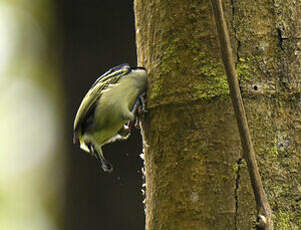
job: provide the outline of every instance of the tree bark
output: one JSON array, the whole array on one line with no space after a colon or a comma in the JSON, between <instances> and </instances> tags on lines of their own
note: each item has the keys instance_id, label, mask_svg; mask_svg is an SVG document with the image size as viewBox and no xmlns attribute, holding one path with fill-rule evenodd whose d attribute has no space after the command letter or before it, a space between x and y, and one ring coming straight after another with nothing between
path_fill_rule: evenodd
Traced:
<instances>
[{"instance_id":1,"label":"tree bark","mask_svg":"<svg viewBox=\"0 0 301 230\"><path fill-rule=\"evenodd\" d=\"M241 159L242 153L237 127L229 95L229 91L219 52L216 31L210 1L200 1L136 0L135 4L138 63L148 69L149 83L147 106L149 111L143 124L146 183L146 230L175 229L215 229L253 229L256 217L256 206L245 161ZM290 1L262 1L256 2L248 0L236 1L224 1L225 15L231 35L231 40L236 59L236 69L238 73L249 125L266 194L274 212L274 229L297 229L301 228L300 217L300 183L301 179L300 170L301 121L300 50L301 37L300 2Z\"/></svg>"}]
</instances>

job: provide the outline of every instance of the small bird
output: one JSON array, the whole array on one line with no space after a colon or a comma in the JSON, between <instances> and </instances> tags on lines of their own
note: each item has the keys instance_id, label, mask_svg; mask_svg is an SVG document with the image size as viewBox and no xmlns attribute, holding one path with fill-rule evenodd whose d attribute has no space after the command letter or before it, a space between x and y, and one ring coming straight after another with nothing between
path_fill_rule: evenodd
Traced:
<instances>
[{"instance_id":1,"label":"small bird","mask_svg":"<svg viewBox=\"0 0 301 230\"><path fill-rule=\"evenodd\" d=\"M94 155L101 164L102 169L107 172L111 172L113 169L112 165L105 159L102 150L102 146L119 139L125 139L129 137L131 128L137 115L138 108L145 112L144 96L146 91L147 81L147 74L145 68L141 67L132 68L127 64L123 64L112 68L98 78L84 97L78 110L74 122L74 133L73 140L74 144L79 139L81 149Z\"/></svg>"}]
</instances>

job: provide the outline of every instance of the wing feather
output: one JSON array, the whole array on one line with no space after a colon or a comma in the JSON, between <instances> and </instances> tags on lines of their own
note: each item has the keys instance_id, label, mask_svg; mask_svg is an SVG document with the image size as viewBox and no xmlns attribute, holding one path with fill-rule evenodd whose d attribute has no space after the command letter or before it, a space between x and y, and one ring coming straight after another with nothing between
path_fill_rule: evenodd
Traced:
<instances>
[{"instance_id":1,"label":"wing feather","mask_svg":"<svg viewBox=\"0 0 301 230\"><path fill-rule=\"evenodd\" d=\"M111 84L115 84L124 76L128 74L131 70L130 66L128 64L124 64L113 68L108 71L97 79L92 86L85 96L81 103L81 104L77 112L74 123L74 133L75 139L77 135L83 122L88 118L86 117L91 115L92 114L88 111L94 110L95 106L96 106L99 99L101 98L103 90L104 90Z\"/></svg>"}]
</instances>

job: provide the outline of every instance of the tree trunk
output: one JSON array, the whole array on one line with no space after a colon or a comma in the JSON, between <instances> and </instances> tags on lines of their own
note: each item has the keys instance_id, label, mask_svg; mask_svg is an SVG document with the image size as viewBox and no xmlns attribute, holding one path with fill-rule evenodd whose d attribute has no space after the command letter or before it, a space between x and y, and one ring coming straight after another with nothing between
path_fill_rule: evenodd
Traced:
<instances>
[{"instance_id":1,"label":"tree trunk","mask_svg":"<svg viewBox=\"0 0 301 230\"><path fill-rule=\"evenodd\" d=\"M200 1L136 0L135 4L138 63L148 69L149 88L147 101L148 113L143 125L146 183L146 230L200 229L208 230L241 229L252 229L256 220L256 208L248 173L242 154L237 127L229 95L228 87L220 55L210 1ZM300 216L301 181L300 168L301 123L300 48L301 26L299 1L253 1L249 0L235 1L224 1L226 17L231 34L232 44L236 57L236 67L239 77L249 124L266 193L274 213L274 229L301 229Z\"/></svg>"}]
</instances>

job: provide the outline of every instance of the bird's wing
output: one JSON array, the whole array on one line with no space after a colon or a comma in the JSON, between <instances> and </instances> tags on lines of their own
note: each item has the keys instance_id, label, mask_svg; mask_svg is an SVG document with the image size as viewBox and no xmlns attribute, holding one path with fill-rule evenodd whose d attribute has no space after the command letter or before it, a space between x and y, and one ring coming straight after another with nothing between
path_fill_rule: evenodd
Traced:
<instances>
[{"instance_id":1,"label":"bird's wing","mask_svg":"<svg viewBox=\"0 0 301 230\"><path fill-rule=\"evenodd\" d=\"M115 84L124 76L128 74L131 70L130 66L128 64L124 64L119 66L118 66L111 69L97 79L92 86L82 101L80 106L77 112L74 122L74 133L76 137L76 135L82 123L87 117L87 115L91 115L91 111L93 111L94 110L96 105L102 94L103 90L107 88L110 84Z\"/></svg>"}]
</instances>

